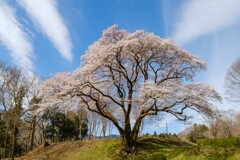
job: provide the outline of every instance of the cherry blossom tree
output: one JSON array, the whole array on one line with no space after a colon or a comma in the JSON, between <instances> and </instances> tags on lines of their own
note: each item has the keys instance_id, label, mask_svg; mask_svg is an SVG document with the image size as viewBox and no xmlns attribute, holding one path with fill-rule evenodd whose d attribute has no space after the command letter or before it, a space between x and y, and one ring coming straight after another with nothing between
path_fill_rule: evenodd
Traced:
<instances>
[{"instance_id":1,"label":"cherry blossom tree","mask_svg":"<svg viewBox=\"0 0 240 160\"><path fill-rule=\"evenodd\" d=\"M186 110L191 109L208 116L213 115L213 110L211 106L212 102L221 100L221 98L215 90L206 84L202 83L193 83L193 77L200 71L206 69L206 64L188 52L179 48L170 41L166 39L161 38L157 35L140 30L130 33L125 30L119 30L117 25L113 25L104 31L102 37L91 45L86 52L81 58L82 62L81 66L77 69L67 78L63 78L61 84L65 84L61 91L54 97L68 97L79 98L85 105L87 109L98 114L111 121L118 130L122 139L123 150L127 153L133 153L142 120L148 116L161 116L163 112L174 116L180 120L187 120L188 116ZM138 116L133 118L132 110L138 110Z\"/></svg>"},{"instance_id":2,"label":"cherry blossom tree","mask_svg":"<svg viewBox=\"0 0 240 160\"><path fill-rule=\"evenodd\" d=\"M66 86L66 81L69 77L69 74L68 74L64 72L60 72L52 76L52 78L46 80L43 85L40 92L39 97L41 100L41 104L38 104L39 107L36 112L40 112L47 108L52 107L60 106L61 107L66 107L67 105L66 103L68 102L64 96L65 99L63 101L63 97L61 97L59 96L61 92Z\"/></svg>"}]
</instances>

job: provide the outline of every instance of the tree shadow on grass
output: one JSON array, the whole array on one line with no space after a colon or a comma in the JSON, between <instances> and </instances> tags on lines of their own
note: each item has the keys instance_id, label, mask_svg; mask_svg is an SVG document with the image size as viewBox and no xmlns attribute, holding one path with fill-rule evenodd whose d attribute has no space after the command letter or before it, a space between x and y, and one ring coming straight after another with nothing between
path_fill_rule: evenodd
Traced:
<instances>
[{"instance_id":1,"label":"tree shadow on grass","mask_svg":"<svg viewBox=\"0 0 240 160\"><path fill-rule=\"evenodd\" d=\"M145 139L140 139L137 144L137 150L140 151L145 151L145 153L150 154L156 154L160 153L166 157L171 158L172 158L176 157L182 154L186 156L187 157L205 157L205 159L214 160L223 159L223 160L227 159L232 156L233 156L236 151L236 146L227 146L221 147L205 146L193 145L186 142L176 141L167 140L163 140L155 138L149 138Z\"/></svg>"},{"instance_id":2,"label":"tree shadow on grass","mask_svg":"<svg viewBox=\"0 0 240 160\"><path fill-rule=\"evenodd\" d=\"M146 139L141 139L138 141L136 149L139 151L145 151L145 153L152 154L158 154L160 153L168 157L175 157L184 152L185 153L193 150L193 148L197 148L196 147L189 143L180 141L164 140L159 139L155 138L148 138ZM195 154L195 151L194 152Z\"/></svg>"},{"instance_id":3,"label":"tree shadow on grass","mask_svg":"<svg viewBox=\"0 0 240 160\"><path fill-rule=\"evenodd\" d=\"M183 146L192 146L192 145L186 142L179 141L163 140L155 138L150 138L146 139L140 139L137 143L137 148L146 149L146 150L149 149L154 149L169 148Z\"/></svg>"}]
</instances>

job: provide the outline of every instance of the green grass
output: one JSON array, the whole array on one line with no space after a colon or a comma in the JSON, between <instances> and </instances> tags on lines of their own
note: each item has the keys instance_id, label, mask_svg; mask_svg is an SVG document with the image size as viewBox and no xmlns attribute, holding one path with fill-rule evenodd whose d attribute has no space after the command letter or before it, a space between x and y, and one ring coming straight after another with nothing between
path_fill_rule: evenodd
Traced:
<instances>
[{"instance_id":1,"label":"green grass","mask_svg":"<svg viewBox=\"0 0 240 160\"><path fill-rule=\"evenodd\" d=\"M163 140L156 138L140 138L138 142L136 147L136 151L137 151L135 155L128 156L121 152L121 143L120 139L93 140L79 141L72 141L54 144L45 148L41 147L33 151L24 157L23 156L20 160L74 160L126 160L169 160L223 160L227 159L234 160L240 160L239 138L217 139L206 139L197 141L197 144L195 145L184 142L178 141Z\"/></svg>"},{"instance_id":2,"label":"green grass","mask_svg":"<svg viewBox=\"0 0 240 160\"><path fill-rule=\"evenodd\" d=\"M240 140L239 138L231 137L233 138L229 138L215 139L206 139L198 140L197 143L199 145L209 146L216 147L223 147L238 146L240 147Z\"/></svg>"},{"instance_id":3,"label":"green grass","mask_svg":"<svg viewBox=\"0 0 240 160\"><path fill-rule=\"evenodd\" d=\"M120 140L118 139L113 139L109 140L110 139L106 140L95 140L95 143L92 145L90 145L81 149L81 151L72 156L73 160L93 160L97 159L102 160L109 160L117 154L118 148L120 148Z\"/></svg>"}]
</instances>

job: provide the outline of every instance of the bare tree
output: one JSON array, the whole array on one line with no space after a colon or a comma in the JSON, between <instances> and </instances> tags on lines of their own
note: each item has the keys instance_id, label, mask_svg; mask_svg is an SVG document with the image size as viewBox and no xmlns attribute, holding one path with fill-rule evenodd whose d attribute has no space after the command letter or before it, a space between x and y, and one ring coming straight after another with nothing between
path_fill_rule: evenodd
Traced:
<instances>
[{"instance_id":1,"label":"bare tree","mask_svg":"<svg viewBox=\"0 0 240 160\"><path fill-rule=\"evenodd\" d=\"M99 131L102 119L101 118L99 115L93 112L88 112L88 130L89 128L88 133L88 139L92 139L93 137L95 140L98 134L100 135L103 132Z\"/></svg>"},{"instance_id":2,"label":"bare tree","mask_svg":"<svg viewBox=\"0 0 240 160\"><path fill-rule=\"evenodd\" d=\"M80 139L81 141L84 137L82 136L85 136L83 132L84 127L83 129L84 126L85 128L84 124L88 124L88 119L86 118L88 118L86 109L81 106L80 105L78 109L78 113L79 127L79 133Z\"/></svg>"},{"instance_id":3,"label":"bare tree","mask_svg":"<svg viewBox=\"0 0 240 160\"><path fill-rule=\"evenodd\" d=\"M36 114L35 113L36 107L37 107L36 105L41 102L41 99L36 96L38 95L33 95L35 96L31 99L29 107L27 111L27 115L25 116L25 120L30 126L28 128L29 133L28 138L28 151L32 151L34 146L34 142L36 131L36 129L38 125L37 125L40 121L40 117Z\"/></svg>"},{"instance_id":4,"label":"bare tree","mask_svg":"<svg viewBox=\"0 0 240 160\"><path fill-rule=\"evenodd\" d=\"M234 127L234 131L232 132L234 132L234 136L239 137L240 135L240 113L238 112L235 117Z\"/></svg>"},{"instance_id":5,"label":"bare tree","mask_svg":"<svg viewBox=\"0 0 240 160\"><path fill-rule=\"evenodd\" d=\"M29 133L28 134L28 151L29 151L33 150L34 144L35 135L36 133L37 123L39 123L40 119L40 118L35 112L37 108L37 103L38 105L41 101L40 97L39 99L39 94L41 90L43 80L36 75L30 73L29 78L32 78L29 90L27 95L26 95L28 103L28 107L25 114L25 121L28 125L27 129Z\"/></svg>"},{"instance_id":6,"label":"bare tree","mask_svg":"<svg viewBox=\"0 0 240 160\"><path fill-rule=\"evenodd\" d=\"M1 73L0 76L0 93L1 105L3 106L4 110L3 114L6 122L7 127L6 125L5 148L5 152L6 154L7 146L7 139L10 139L10 142L8 142L9 148L9 154L12 160L13 159L14 159L15 152L19 127L21 122L21 118L24 113L24 109L23 106L27 104L25 104L26 100L26 96L29 90L31 82L31 79L29 79L29 73L21 68L15 67L11 67L7 66L2 63L0 66Z\"/></svg>"},{"instance_id":7,"label":"bare tree","mask_svg":"<svg viewBox=\"0 0 240 160\"><path fill-rule=\"evenodd\" d=\"M113 138L110 136L112 136L113 124L110 120L107 120L108 132L108 134L109 138Z\"/></svg>"},{"instance_id":8,"label":"bare tree","mask_svg":"<svg viewBox=\"0 0 240 160\"><path fill-rule=\"evenodd\" d=\"M236 111L232 110L225 110L227 111L223 111L223 116L221 121L222 133L224 137L232 137L234 132L233 133L234 127L233 129L236 115Z\"/></svg>"},{"instance_id":9,"label":"bare tree","mask_svg":"<svg viewBox=\"0 0 240 160\"><path fill-rule=\"evenodd\" d=\"M105 138L107 129L107 119L103 117L101 117L101 121L102 131L101 131L103 138Z\"/></svg>"},{"instance_id":10,"label":"bare tree","mask_svg":"<svg viewBox=\"0 0 240 160\"><path fill-rule=\"evenodd\" d=\"M169 40L163 39L151 33L140 31L129 33L125 30L118 30L117 25L114 25L105 30L102 36L98 41L93 43L83 57L82 65L68 78L62 78L61 87L63 92L50 96L53 90L56 90L56 82L54 77L45 83L46 88L45 101L54 101L50 98L57 98L62 97L61 99L72 97L78 97L85 105L89 110L100 115L109 120L113 123L119 132L122 139L123 150L127 153L133 153L137 138L143 118L154 115L157 116L163 112L171 114L180 120L188 120L185 109L192 109L206 115L212 115L213 111L210 102L221 100L221 98L213 88L203 83L187 83L186 81L192 80L196 73L206 68L205 63L196 58L186 51L182 50L170 42ZM134 122L132 115L133 107L140 111Z\"/></svg>"},{"instance_id":11,"label":"bare tree","mask_svg":"<svg viewBox=\"0 0 240 160\"><path fill-rule=\"evenodd\" d=\"M232 65L228 70L227 75L226 73L225 84L225 90L226 98L231 101L234 102L240 102L240 58L238 58Z\"/></svg>"},{"instance_id":12,"label":"bare tree","mask_svg":"<svg viewBox=\"0 0 240 160\"><path fill-rule=\"evenodd\" d=\"M209 117L208 118L209 130L211 134L214 138L218 138L217 137L219 133L221 128L221 124L223 116L221 111L219 110L215 110L215 114L213 116Z\"/></svg>"}]
</instances>

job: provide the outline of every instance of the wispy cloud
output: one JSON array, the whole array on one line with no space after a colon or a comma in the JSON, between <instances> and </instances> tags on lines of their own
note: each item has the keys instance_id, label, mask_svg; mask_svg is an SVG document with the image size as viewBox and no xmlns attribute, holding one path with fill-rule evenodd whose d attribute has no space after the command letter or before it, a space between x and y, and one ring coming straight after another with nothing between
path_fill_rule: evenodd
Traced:
<instances>
[{"instance_id":1,"label":"wispy cloud","mask_svg":"<svg viewBox=\"0 0 240 160\"><path fill-rule=\"evenodd\" d=\"M192 1L187 1L184 5L180 14L179 20L176 24L176 29L174 33L172 38L179 43L182 44L186 43L190 41L203 35L206 35L214 32L219 31L236 23L240 20L240 0L190 0Z\"/></svg>"},{"instance_id":2,"label":"wispy cloud","mask_svg":"<svg viewBox=\"0 0 240 160\"><path fill-rule=\"evenodd\" d=\"M34 23L41 29L44 34L46 34L49 39L54 45L54 46L66 60L71 61L72 61L73 57L72 50L72 45L71 40L69 36L69 32L64 22L64 21L57 8L57 4L55 0L33 0L35 1L29 0L20 0L18 1L27 12L30 16Z\"/></svg>"},{"instance_id":3,"label":"wispy cloud","mask_svg":"<svg viewBox=\"0 0 240 160\"><path fill-rule=\"evenodd\" d=\"M33 65L31 60L33 51L31 42L29 41L28 36L22 29L21 25L17 20L15 16L14 9L8 4L4 1L0 1L0 42L5 46L6 46L9 51L15 62L16 63L25 68L31 70L33 69Z\"/></svg>"},{"instance_id":4,"label":"wispy cloud","mask_svg":"<svg viewBox=\"0 0 240 160\"><path fill-rule=\"evenodd\" d=\"M175 28L172 32L171 38L175 41L182 45L185 45L191 52L196 54L202 59L207 62L208 66L208 70L202 74L201 79L211 85L224 97L224 90L223 86L226 73L227 70L239 55L240 51L240 33L239 29L240 25L240 0L190 0L183 2L182 7L178 8L177 14L179 15L172 24ZM230 108L235 108L234 104L232 104L224 100L222 104L215 104L223 109Z\"/></svg>"}]
</instances>

